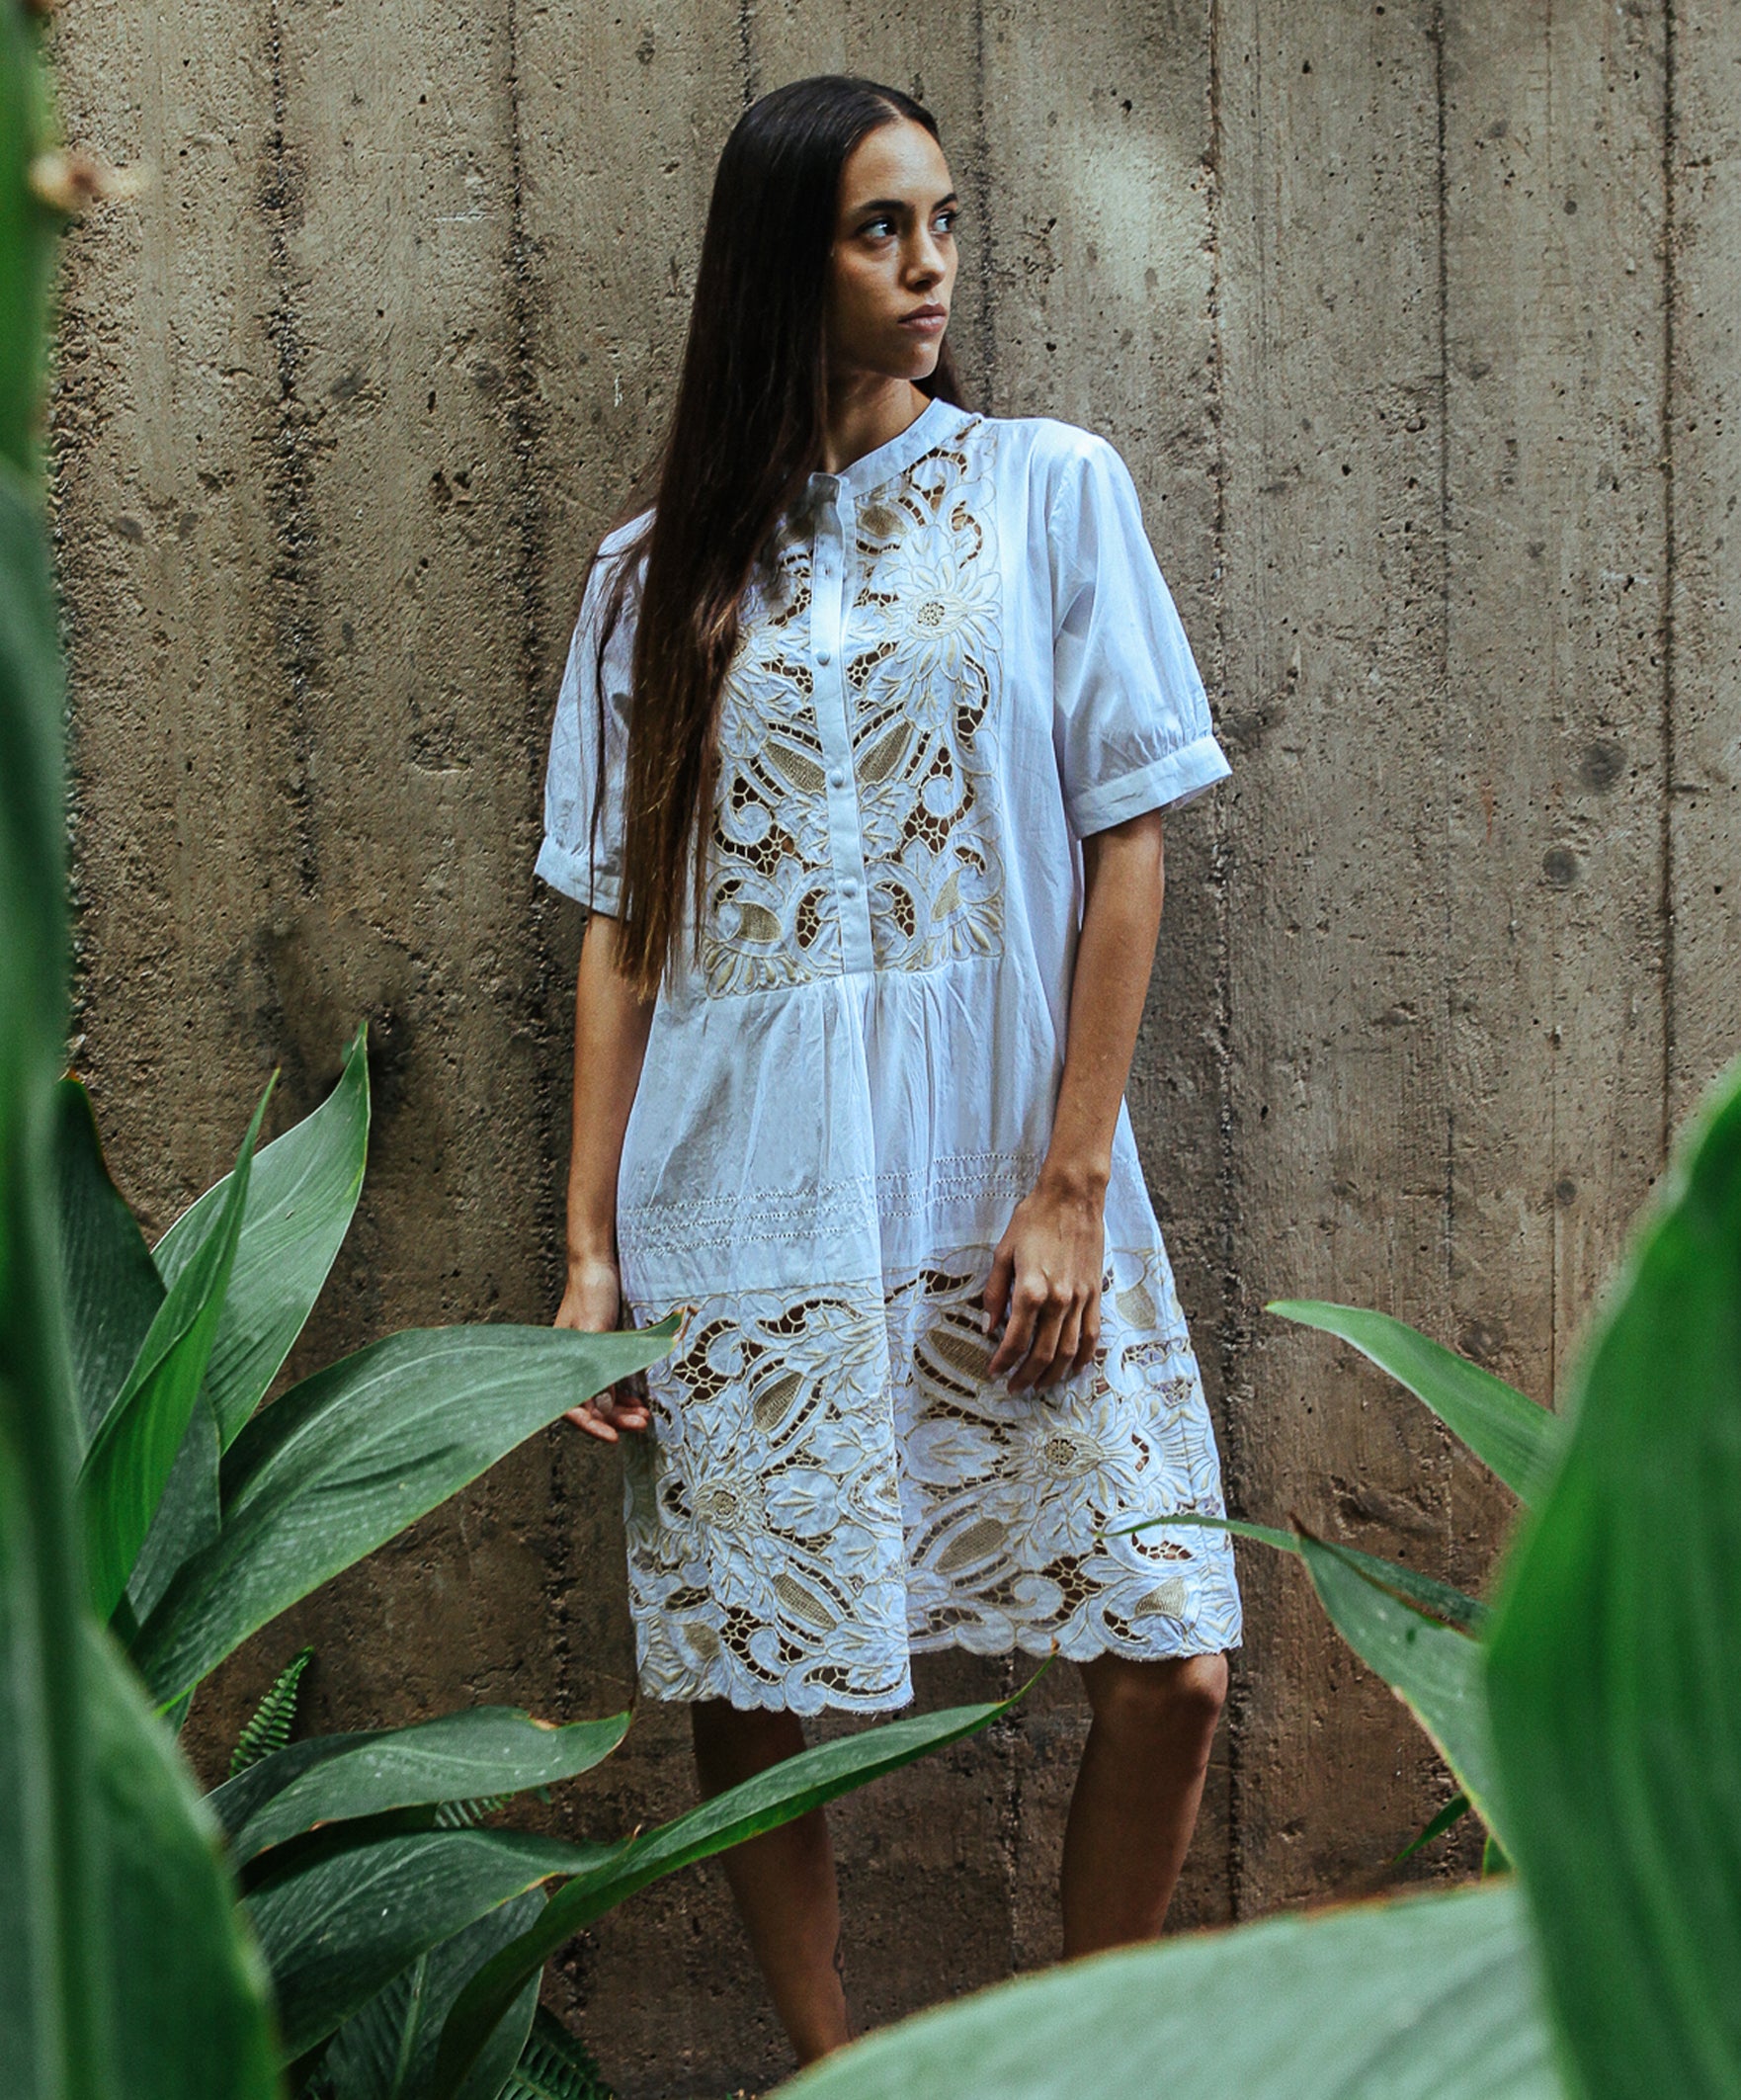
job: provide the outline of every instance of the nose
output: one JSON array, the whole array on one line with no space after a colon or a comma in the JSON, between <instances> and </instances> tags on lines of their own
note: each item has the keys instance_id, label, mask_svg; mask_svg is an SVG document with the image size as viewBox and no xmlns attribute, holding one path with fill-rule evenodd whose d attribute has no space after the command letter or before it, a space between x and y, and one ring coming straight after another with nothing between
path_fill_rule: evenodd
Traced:
<instances>
[{"instance_id":1,"label":"nose","mask_svg":"<svg viewBox=\"0 0 1741 2100\"><path fill-rule=\"evenodd\" d=\"M928 286L940 281L947 273L948 264L943 245L927 225L918 229L908 256L907 276Z\"/></svg>"}]
</instances>

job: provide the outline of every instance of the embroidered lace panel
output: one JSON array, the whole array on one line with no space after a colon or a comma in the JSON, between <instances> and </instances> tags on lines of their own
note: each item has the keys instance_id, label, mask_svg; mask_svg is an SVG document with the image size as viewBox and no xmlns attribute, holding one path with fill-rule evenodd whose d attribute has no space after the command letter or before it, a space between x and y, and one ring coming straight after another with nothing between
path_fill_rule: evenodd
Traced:
<instances>
[{"instance_id":1,"label":"embroidered lace panel","mask_svg":"<svg viewBox=\"0 0 1741 2100\"><path fill-rule=\"evenodd\" d=\"M994 504L983 448L968 442L980 417L863 499L856 513L856 576L844 669L874 962L879 968L924 969L955 957L1001 953L1005 882L989 761L975 743L995 695L1001 606ZM811 537L790 523L745 598L744 636L726 681L719 725L720 774L710 840L707 922L702 929L703 969L710 995L721 996L777 988L840 970L842 938L830 857L826 763L806 643L811 602Z\"/></svg>"},{"instance_id":2,"label":"embroidered lace panel","mask_svg":"<svg viewBox=\"0 0 1741 2100\"><path fill-rule=\"evenodd\" d=\"M1237 1643L1241 1625L1230 1551L1223 1534L1187 1529L1109 1538L1119 1525L1181 1508L1221 1515L1219 1470L1199 1374L1161 1251L1114 1251L1103 1284L1103 1325L1096 1361L1068 1385L1015 1394L983 1378L990 1351L977 1311L991 1251L966 1247L885 1281L717 1296L696 1306L678 1353L649 1369L653 1430L624 1444L630 1591L642 1690L663 1699L726 1698L738 1706L886 1710L911 1698L910 1653L956 1644L980 1652L1059 1650L1078 1660L1107 1650L1137 1657L1212 1651ZM637 1321L659 1317L664 1306L635 1304Z\"/></svg>"}]
</instances>

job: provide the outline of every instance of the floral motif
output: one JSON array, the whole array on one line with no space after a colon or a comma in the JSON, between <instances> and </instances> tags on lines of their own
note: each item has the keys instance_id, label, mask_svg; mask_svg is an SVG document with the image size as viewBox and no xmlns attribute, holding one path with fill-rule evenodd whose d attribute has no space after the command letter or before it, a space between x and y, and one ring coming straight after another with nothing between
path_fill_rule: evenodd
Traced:
<instances>
[{"instance_id":1,"label":"floral motif","mask_svg":"<svg viewBox=\"0 0 1741 2100\"><path fill-rule=\"evenodd\" d=\"M628 1443L626 1493L630 1586L643 1690L664 1699L727 1698L739 1706L887 1710L911 1699L910 1653L956 1644L975 1650L1157 1656L1220 1650L1239 1639L1239 1605L1226 1537L1193 1528L1114 1538L1119 1527L1175 1509L1222 1513L1218 1468L1201 1385L1163 1248L1114 1251L1103 1281L1103 1335L1094 1363L1062 1386L1017 1393L983 1376L991 1350L977 1315L991 1249L961 1248L898 1276L810 1290L735 1293L705 1300L692 1314L681 1350L648 1370L653 1433ZM658 1318L665 1307L636 1303L636 1320Z\"/></svg>"},{"instance_id":2,"label":"floral motif","mask_svg":"<svg viewBox=\"0 0 1741 2100\"><path fill-rule=\"evenodd\" d=\"M975 744L995 696L1001 588L988 475L977 417L860 501L856 515L857 585L849 610L844 669L873 955L878 968L925 969L953 958L1001 951L1003 871L989 762ZM708 908L702 932L703 971L709 995L724 996L786 986L841 969L841 928L830 848L826 766L808 646L813 540L805 519L794 513L777 537L767 564L745 593L740 644L725 683L718 735L720 769L709 847Z\"/></svg>"},{"instance_id":3,"label":"floral motif","mask_svg":"<svg viewBox=\"0 0 1741 2100\"><path fill-rule=\"evenodd\" d=\"M810 542L789 531L780 537L768 574L752 582L742 611L742 640L722 693L718 735L719 769L712 829L708 910L702 931L702 967L709 995L724 996L794 983L841 967L840 926L831 874L822 748L804 640L810 602Z\"/></svg>"},{"instance_id":4,"label":"floral motif","mask_svg":"<svg viewBox=\"0 0 1741 2100\"><path fill-rule=\"evenodd\" d=\"M855 597L846 677L853 710L851 725L870 885L872 950L879 968L925 969L955 957L1000 953L1003 927L1003 866L990 762L976 742L994 698L1001 597L995 519L975 418L859 508L856 543L864 573Z\"/></svg>"}]
</instances>

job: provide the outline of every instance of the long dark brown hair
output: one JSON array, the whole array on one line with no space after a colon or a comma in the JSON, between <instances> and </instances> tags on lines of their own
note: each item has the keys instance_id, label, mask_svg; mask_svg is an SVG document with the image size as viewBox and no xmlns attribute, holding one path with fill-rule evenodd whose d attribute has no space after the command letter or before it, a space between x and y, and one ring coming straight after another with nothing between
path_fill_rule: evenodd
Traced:
<instances>
[{"instance_id":1,"label":"long dark brown hair","mask_svg":"<svg viewBox=\"0 0 1741 2100\"><path fill-rule=\"evenodd\" d=\"M654 997L667 966L677 964L686 881L692 878L697 946L705 905L706 862L718 763L716 736L720 696L739 641L739 604L757 560L821 461L826 409L826 301L842 166L863 136L882 125L908 118L940 136L932 114L905 93L859 76L817 75L773 90L745 110L719 158L704 235L679 388L653 466L653 515L622 547L603 603L596 656L600 752L604 752L604 654L643 552L646 566L636 614L623 801L624 851L617 966L644 997ZM964 406L947 341L922 391ZM638 493L613 523L613 532L645 506ZM595 839L602 795L594 795Z\"/></svg>"}]
</instances>

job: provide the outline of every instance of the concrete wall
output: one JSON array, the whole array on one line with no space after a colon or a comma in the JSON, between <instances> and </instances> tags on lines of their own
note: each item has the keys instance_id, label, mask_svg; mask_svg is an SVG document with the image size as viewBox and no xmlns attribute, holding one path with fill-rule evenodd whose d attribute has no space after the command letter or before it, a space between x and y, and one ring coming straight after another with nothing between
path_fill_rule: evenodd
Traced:
<instances>
[{"instance_id":1,"label":"concrete wall","mask_svg":"<svg viewBox=\"0 0 1741 2100\"><path fill-rule=\"evenodd\" d=\"M222 1170L274 1063L280 1124L321 1096L356 1016L373 1019L378 1108L363 1209L295 1367L416 1321L548 1317L556 1300L577 914L532 881L547 721L581 560L662 425L716 150L748 98L807 71L859 69L912 89L936 110L969 214L953 332L979 404L1092 424L1123 449L1210 689L1235 780L1171 828L1168 921L1129 1099L1215 1403L1233 1502L1477 1581L1507 1521L1503 1495L1360 1362L1262 1313L1272 1295L1324 1295L1397 1311L1545 1397L1674 1127L1737 1041L1738 622L1731 513L1741 492L1741 18L1721 0L1082 0L1065 8L846 0L643 0L622 9L505 0L69 0L54 30L71 133L159 174L145 202L95 215L72 239L53 433L75 712L80 1051L121 1181L155 1228ZM314 1724L383 1723L485 1698L567 1717L621 1706L631 1684L613 1456L564 1429L263 1636L202 1698L188 1740L209 1770L269 1676L307 1638ZM1177 1922L1201 1924L1361 1887L1450 1790L1411 1722L1331 1637L1295 1568L1244 1554L1250 1632ZM1063 1806L1084 1713L1061 1669L1009 1725L838 1810L854 1995L869 2021L1047 1958ZM783 2057L714 1870L648 1891L559 1959L550 1985L625 2095L707 2093L771 2077ZM611 1834L689 1799L682 1713L649 1709L610 1766L551 1814L575 1834ZM930 1704L1011 1685L1009 1667L944 1658L921 1675ZM1467 1872L1466 1841L1418 1870Z\"/></svg>"}]
</instances>

